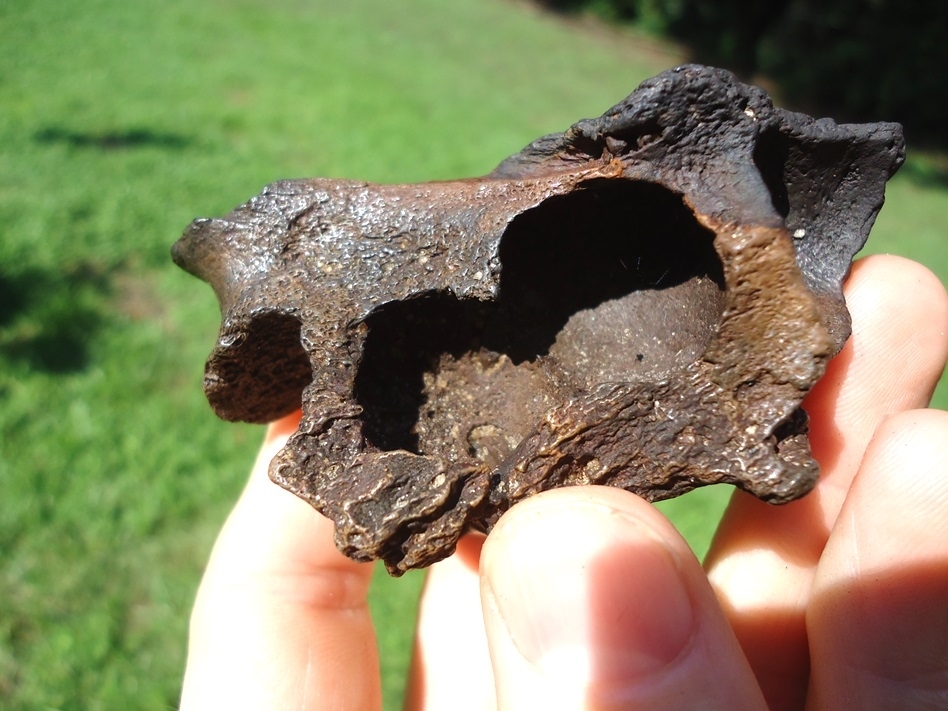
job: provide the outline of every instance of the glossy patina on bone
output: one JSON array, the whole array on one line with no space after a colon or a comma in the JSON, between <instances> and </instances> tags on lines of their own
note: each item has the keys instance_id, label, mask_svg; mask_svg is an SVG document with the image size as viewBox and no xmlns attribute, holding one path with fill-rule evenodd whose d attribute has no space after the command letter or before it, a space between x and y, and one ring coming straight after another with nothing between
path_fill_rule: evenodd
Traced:
<instances>
[{"instance_id":1,"label":"glossy patina on bone","mask_svg":"<svg viewBox=\"0 0 948 711\"><path fill-rule=\"evenodd\" d=\"M657 501L699 486L726 481L775 504L790 501L810 491L819 471L810 454L801 402L850 333L840 285L883 203L884 184L903 161L902 130L895 124L841 125L774 108L766 94L720 70L687 65L657 76L605 114L536 141L483 178L398 186L320 179L277 182L223 219L196 220L173 248L175 262L212 285L222 307L221 335L206 365L205 390L214 409L223 419L267 422L303 406L302 424L270 466L272 478L335 521L339 549L357 560L381 558L394 574L435 562L452 552L462 532L488 529L517 500L551 487L594 483L618 486Z\"/></svg>"}]
</instances>

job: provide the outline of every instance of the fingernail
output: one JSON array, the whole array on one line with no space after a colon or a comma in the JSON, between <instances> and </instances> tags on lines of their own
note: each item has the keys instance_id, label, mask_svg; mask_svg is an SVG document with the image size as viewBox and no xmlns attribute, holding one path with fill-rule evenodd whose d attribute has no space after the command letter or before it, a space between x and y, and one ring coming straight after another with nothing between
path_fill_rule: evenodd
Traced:
<instances>
[{"instance_id":1,"label":"fingernail","mask_svg":"<svg viewBox=\"0 0 948 711\"><path fill-rule=\"evenodd\" d=\"M495 556L486 570L487 589L513 643L523 657L543 673L562 680L566 676L609 686L633 683L667 666L681 654L693 636L695 614L674 552L657 531L629 513L596 503L557 502L536 508L497 531L504 538L494 541Z\"/></svg>"}]
</instances>

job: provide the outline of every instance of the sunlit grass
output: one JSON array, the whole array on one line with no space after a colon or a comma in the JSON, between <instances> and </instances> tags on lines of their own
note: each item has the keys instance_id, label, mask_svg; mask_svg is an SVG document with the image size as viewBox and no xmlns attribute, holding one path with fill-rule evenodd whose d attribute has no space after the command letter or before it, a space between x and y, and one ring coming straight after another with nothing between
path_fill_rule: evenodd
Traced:
<instances>
[{"instance_id":1,"label":"sunlit grass","mask_svg":"<svg viewBox=\"0 0 948 711\"><path fill-rule=\"evenodd\" d=\"M646 77L681 60L630 34L588 31L502 0L315 1L212 0L204 3L33 0L0 4L0 492L0 707L14 709L172 708L177 704L191 601L212 540L245 479L261 434L260 428L222 423L212 415L201 394L202 363L215 338L219 315L211 290L170 265L167 249L194 216L222 214L277 178L321 175L401 182L482 174L535 137L604 111ZM894 181L873 245L917 257L946 277L945 185L911 176ZM372 604L379 617L388 708L398 707L420 576L377 583ZM703 551L727 492L711 490L665 505L698 552Z\"/></svg>"}]
</instances>

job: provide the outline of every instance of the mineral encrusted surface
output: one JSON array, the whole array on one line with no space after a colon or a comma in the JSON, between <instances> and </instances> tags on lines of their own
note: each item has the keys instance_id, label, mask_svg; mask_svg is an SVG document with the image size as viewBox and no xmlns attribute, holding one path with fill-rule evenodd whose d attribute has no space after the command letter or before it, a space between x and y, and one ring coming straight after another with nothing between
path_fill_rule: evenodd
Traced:
<instances>
[{"instance_id":1,"label":"mineral encrusted surface","mask_svg":"<svg viewBox=\"0 0 948 711\"><path fill-rule=\"evenodd\" d=\"M382 559L394 575L444 558L466 530L488 531L505 510L524 497L557 486L607 483L658 501L709 483L728 482L774 504L805 495L818 476L800 403L850 333L840 285L883 203L884 184L903 161L902 129L896 124L842 125L775 108L763 90L741 84L728 72L690 64L653 77L605 114L534 142L483 178L398 186L320 179L276 182L223 219L197 219L172 249L175 262L213 286L223 311L219 339L206 364L205 391L214 410L224 419L267 422L302 407L302 424L271 464L271 478L334 520L339 549L356 560Z\"/></svg>"}]
</instances>

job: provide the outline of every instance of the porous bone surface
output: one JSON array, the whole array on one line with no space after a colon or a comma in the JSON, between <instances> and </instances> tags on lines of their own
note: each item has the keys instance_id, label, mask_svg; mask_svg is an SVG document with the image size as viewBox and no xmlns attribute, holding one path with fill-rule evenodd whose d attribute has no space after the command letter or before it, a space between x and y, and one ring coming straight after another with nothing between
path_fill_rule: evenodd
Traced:
<instances>
[{"instance_id":1,"label":"porous bone surface","mask_svg":"<svg viewBox=\"0 0 948 711\"><path fill-rule=\"evenodd\" d=\"M841 285L883 202L885 183L903 161L902 129L896 124L844 125L775 108L763 90L742 84L725 71L690 64L656 76L597 119L581 120L562 133L542 137L481 178L400 186L324 179L278 181L222 219L196 219L172 249L177 264L213 285L223 313L219 338L206 364L205 391L214 410L225 419L265 423L302 407L302 424L271 464L271 478L335 521L337 546L355 560L383 559L392 574L433 563L449 554L467 530L489 531L504 510L527 496L555 487L590 483L618 486L654 501L708 484L727 482L775 504L797 499L812 488L818 475L800 403L850 334Z\"/></svg>"}]
</instances>

